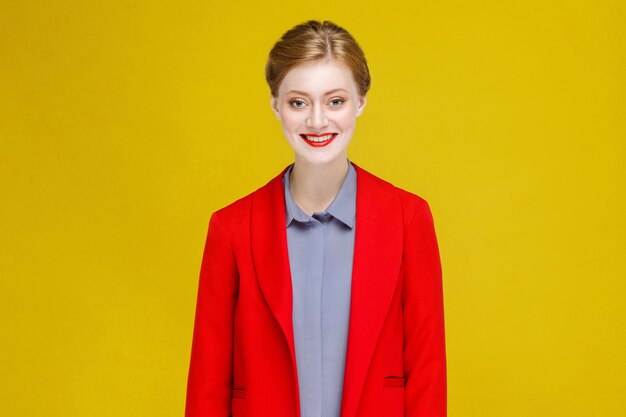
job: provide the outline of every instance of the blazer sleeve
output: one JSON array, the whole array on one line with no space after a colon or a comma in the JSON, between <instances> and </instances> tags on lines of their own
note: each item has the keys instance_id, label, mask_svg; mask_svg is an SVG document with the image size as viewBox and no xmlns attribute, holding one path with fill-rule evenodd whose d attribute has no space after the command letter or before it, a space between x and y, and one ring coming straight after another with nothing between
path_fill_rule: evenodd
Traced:
<instances>
[{"instance_id":1,"label":"blazer sleeve","mask_svg":"<svg viewBox=\"0 0 626 417\"><path fill-rule=\"evenodd\" d=\"M445 346L442 273L438 245L432 216L428 203L422 199L409 226L405 239L404 258L403 318L404 338L404 348L403 352L405 381L405 417L445 417L447 411L446 357Z\"/></svg>"},{"instance_id":2,"label":"blazer sleeve","mask_svg":"<svg viewBox=\"0 0 626 417\"><path fill-rule=\"evenodd\" d=\"M238 274L232 248L228 240L226 230L216 212L211 215L200 271L190 362L187 385L185 417L229 417L231 413L233 344L234 315L238 293Z\"/></svg>"}]
</instances>

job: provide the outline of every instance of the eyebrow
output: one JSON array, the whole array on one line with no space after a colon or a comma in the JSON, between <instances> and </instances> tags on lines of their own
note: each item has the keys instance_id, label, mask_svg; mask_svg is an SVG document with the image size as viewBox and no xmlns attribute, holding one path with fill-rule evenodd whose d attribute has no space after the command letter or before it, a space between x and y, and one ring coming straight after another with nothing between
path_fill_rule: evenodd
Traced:
<instances>
[{"instance_id":1,"label":"eyebrow","mask_svg":"<svg viewBox=\"0 0 626 417\"><path fill-rule=\"evenodd\" d=\"M339 91L343 91L347 93L349 93L349 91L343 88L338 88L329 91L324 94L325 96L328 95L332 94ZM308 93L302 91L296 90L291 90L286 93L288 94L293 93L302 95L307 96L309 96Z\"/></svg>"}]
</instances>

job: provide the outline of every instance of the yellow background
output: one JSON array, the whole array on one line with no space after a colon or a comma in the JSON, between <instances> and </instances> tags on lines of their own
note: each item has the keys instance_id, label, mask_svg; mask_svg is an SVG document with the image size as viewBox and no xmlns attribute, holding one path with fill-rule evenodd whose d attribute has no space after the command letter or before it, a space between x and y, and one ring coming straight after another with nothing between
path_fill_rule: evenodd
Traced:
<instances>
[{"instance_id":1,"label":"yellow background","mask_svg":"<svg viewBox=\"0 0 626 417\"><path fill-rule=\"evenodd\" d=\"M349 158L377 175L429 200L435 217L444 271L450 417L626 416L626 122L626 8L623 1L522 1L314 2L118 1L3 1L0 7L0 318L0 416L177 416L183 413L198 273L210 213L265 184L294 158L271 109L263 74L267 52L284 31L309 18L333 20L351 31L365 50L372 74L372 88L349 150Z\"/></svg>"}]
</instances>

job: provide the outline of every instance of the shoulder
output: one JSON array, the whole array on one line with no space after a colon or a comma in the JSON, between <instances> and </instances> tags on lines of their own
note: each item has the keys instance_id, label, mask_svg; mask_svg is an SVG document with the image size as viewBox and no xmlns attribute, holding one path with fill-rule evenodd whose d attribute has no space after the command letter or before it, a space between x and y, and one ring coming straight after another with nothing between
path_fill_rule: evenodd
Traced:
<instances>
[{"instance_id":1,"label":"shoulder","mask_svg":"<svg viewBox=\"0 0 626 417\"><path fill-rule=\"evenodd\" d=\"M410 224L417 214L421 212L429 212L430 209L427 201L419 195L398 186L353 163L358 172L358 180L363 180L365 189L367 190L367 194L372 194L379 198L384 198L397 201L400 206L405 227Z\"/></svg>"},{"instance_id":2,"label":"shoulder","mask_svg":"<svg viewBox=\"0 0 626 417\"><path fill-rule=\"evenodd\" d=\"M282 168L281 172L276 175L264 184L248 194L244 195L232 202L215 210L212 214L212 218L217 218L221 221L229 223L236 222L241 222L241 219L248 219L253 208L253 202L259 198L272 198L269 196L277 191L282 191L282 176L289 166Z\"/></svg>"}]
</instances>

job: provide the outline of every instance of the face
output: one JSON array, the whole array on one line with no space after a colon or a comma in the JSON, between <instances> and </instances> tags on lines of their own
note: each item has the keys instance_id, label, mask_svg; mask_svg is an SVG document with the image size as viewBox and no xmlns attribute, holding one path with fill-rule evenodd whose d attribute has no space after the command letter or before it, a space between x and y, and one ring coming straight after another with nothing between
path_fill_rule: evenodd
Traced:
<instances>
[{"instance_id":1,"label":"face","mask_svg":"<svg viewBox=\"0 0 626 417\"><path fill-rule=\"evenodd\" d=\"M321 165L346 159L348 145L355 129L356 119L363 111L366 101L365 96L360 96L350 69L344 64L336 60L328 60L302 64L291 69L280 84L277 97L271 97L271 105L277 118L281 121L284 134L295 153L296 161L304 161L309 164Z\"/></svg>"}]
</instances>

